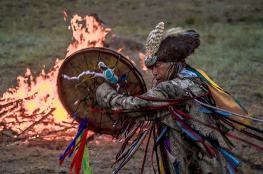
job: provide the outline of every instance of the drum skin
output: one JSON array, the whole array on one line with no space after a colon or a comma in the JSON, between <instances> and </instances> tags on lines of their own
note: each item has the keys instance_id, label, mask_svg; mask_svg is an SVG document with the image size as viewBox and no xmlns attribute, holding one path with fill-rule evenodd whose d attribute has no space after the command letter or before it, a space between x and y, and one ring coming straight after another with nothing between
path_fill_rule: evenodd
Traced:
<instances>
[{"instance_id":1,"label":"drum skin","mask_svg":"<svg viewBox=\"0 0 263 174\"><path fill-rule=\"evenodd\" d=\"M89 129L97 133L102 134L116 135L128 123L126 117L119 114L104 114L96 112L92 112L90 108L107 111L99 106L96 100L96 91L98 86L102 83L107 83L117 90L119 94L123 94L125 96L134 96L144 94L147 90L143 77L140 73L129 60L119 53L107 48L93 47L95 48L88 48L80 50L67 57L60 67L57 79L57 89L60 100L66 110L71 117L75 117L78 122L79 122L86 118L89 120ZM114 69L114 74L118 76L118 84L113 84L101 76L103 72L98 66L98 62L102 62L109 68ZM94 73L100 74L100 76L94 75Z\"/></svg>"}]
</instances>

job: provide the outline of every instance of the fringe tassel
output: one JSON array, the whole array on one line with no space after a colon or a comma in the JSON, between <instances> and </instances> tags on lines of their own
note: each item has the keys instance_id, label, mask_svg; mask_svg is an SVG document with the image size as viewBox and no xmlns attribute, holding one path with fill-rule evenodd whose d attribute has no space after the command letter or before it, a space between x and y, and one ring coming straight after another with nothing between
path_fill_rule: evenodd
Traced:
<instances>
[{"instance_id":1,"label":"fringe tassel","mask_svg":"<svg viewBox=\"0 0 263 174\"><path fill-rule=\"evenodd\" d=\"M83 133L83 135L80 140L78 144L79 144L79 147L75 156L71 164L70 170L70 174L72 174L72 170L75 165L75 174L79 174L79 173L81 169L81 164L84 152L84 148L86 144L87 133L88 131L88 127L86 127Z\"/></svg>"},{"instance_id":2,"label":"fringe tassel","mask_svg":"<svg viewBox=\"0 0 263 174\"><path fill-rule=\"evenodd\" d=\"M221 153L227 161L230 166L228 167L232 166L231 167L236 170L238 166L242 167L243 164L239 161L235 159L235 158L225 151L218 146L217 148Z\"/></svg>"},{"instance_id":3,"label":"fringe tassel","mask_svg":"<svg viewBox=\"0 0 263 174\"><path fill-rule=\"evenodd\" d=\"M72 174L72 170L75 165L75 174L79 174L79 173L81 169L81 164L83 161L84 167L84 173L87 174L91 174L92 172L90 166L89 168L88 155L88 151L86 143L87 134L88 132L88 125L87 127L88 121L89 120L85 119L80 124L78 128L78 132L76 136L67 148L63 154L63 155L60 156L60 161L59 165L61 166L67 156L71 157L72 153L73 155L74 150L76 150L76 154L71 164L70 171L71 174Z\"/></svg>"},{"instance_id":4,"label":"fringe tassel","mask_svg":"<svg viewBox=\"0 0 263 174\"><path fill-rule=\"evenodd\" d=\"M83 166L83 170L84 174L92 174L92 171L89 165L89 157L88 148L86 144L85 145L84 150L84 154L82 160Z\"/></svg>"},{"instance_id":5,"label":"fringe tassel","mask_svg":"<svg viewBox=\"0 0 263 174\"><path fill-rule=\"evenodd\" d=\"M141 174L143 174L144 167L147 153L150 140L152 132L151 129L150 131L147 142L144 155L142 166L141 170Z\"/></svg>"},{"instance_id":6,"label":"fringe tassel","mask_svg":"<svg viewBox=\"0 0 263 174\"><path fill-rule=\"evenodd\" d=\"M213 148L208 145L203 137L189 126L181 119L180 118L171 106L169 109L171 113L177 121L176 121L178 125L189 137L195 141L200 142L201 142L209 154L211 158L214 158L216 156L215 151Z\"/></svg>"},{"instance_id":7,"label":"fringe tassel","mask_svg":"<svg viewBox=\"0 0 263 174\"><path fill-rule=\"evenodd\" d=\"M128 150L124 156L117 160L120 161L122 158L123 160L118 167L114 170L112 174L114 174L118 173L121 168L131 159L134 154L138 149L150 131L152 127L153 126L151 122L143 125L142 126L138 136L130 146L128 149ZM142 130L147 129L144 131Z\"/></svg>"}]
</instances>

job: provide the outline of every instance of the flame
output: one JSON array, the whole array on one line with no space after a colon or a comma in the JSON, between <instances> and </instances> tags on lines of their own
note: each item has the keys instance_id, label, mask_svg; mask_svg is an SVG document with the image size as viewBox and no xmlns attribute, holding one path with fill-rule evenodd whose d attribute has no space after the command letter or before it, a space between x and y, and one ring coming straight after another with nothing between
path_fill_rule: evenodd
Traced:
<instances>
[{"instance_id":1,"label":"flame","mask_svg":"<svg viewBox=\"0 0 263 174\"><path fill-rule=\"evenodd\" d=\"M33 77L29 68L27 68L26 72L24 77L20 76L17 78L18 86L14 88L10 88L7 92L4 93L0 104L3 106L13 103L8 107L2 107L1 111L4 110L1 114L0 122L5 123L6 127L8 127L18 134L22 133L34 123L39 120L46 115L48 121L52 124L38 124L34 127L34 131L30 131L31 133L36 132L40 132L44 129L53 130L59 129L59 126L55 127L52 123L60 123L60 126L62 121L67 122L69 121L68 115L67 115L58 98L56 87L56 78L58 74L58 70L63 61L64 60L56 60L55 65L49 73L45 73L44 69L39 76L35 78ZM55 110L50 115L51 110Z\"/></svg>"},{"instance_id":2,"label":"flame","mask_svg":"<svg viewBox=\"0 0 263 174\"><path fill-rule=\"evenodd\" d=\"M68 16L66 12L64 11L63 10L64 17L64 21L66 21L67 16Z\"/></svg>"},{"instance_id":3,"label":"flame","mask_svg":"<svg viewBox=\"0 0 263 174\"><path fill-rule=\"evenodd\" d=\"M121 53L123 49L124 51L125 47L124 45L116 51L119 53Z\"/></svg>"},{"instance_id":4,"label":"flame","mask_svg":"<svg viewBox=\"0 0 263 174\"><path fill-rule=\"evenodd\" d=\"M103 26L101 26L98 20L92 16L86 16L82 18L76 14L75 14L71 20L71 24L70 28L72 29L73 35L73 40L76 40L71 44L69 45L67 49L67 53L66 57L70 55L76 51L84 48L93 47L103 47L103 42L105 39L106 34L110 31L112 30L108 28L108 29L103 30ZM85 25L82 25L84 21Z\"/></svg>"},{"instance_id":5,"label":"flame","mask_svg":"<svg viewBox=\"0 0 263 174\"><path fill-rule=\"evenodd\" d=\"M17 87L14 87L7 90L0 99L0 132L7 128L18 135L27 133L27 135L33 135L36 133L41 133L48 131L61 130L62 128L69 127L72 120L63 107L59 100L57 91L56 82L59 69L64 60L57 59L53 68L47 73L43 70L37 77L33 77L29 68L27 68L24 76L17 77L18 82ZM68 46L66 57L75 52L81 49L89 47L102 47L105 36L111 29L104 29L97 19L92 16L81 17L75 14L71 20L70 30L72 28L73 36L73 43ZM64 10L64 20L66 20L67 14ZM76 122L72 127L77 127Z\"/></svg>"},{"instance_id":6,"label":"flame","mask_svg":"<svg viewBox=\"0 0 263 174\"><path fill-rule=\"evenodd\" d=\"M136 66L137 64L133 61L135 60L132 60L128 55L124 56L129 60ZM122 47L117 50L117 52L121 53L125 48L124 44Z\"/></svg>"},{"instance_id":7,"label":"flame","mask_svg":"<svg viewBox=\"0 0 263 174\"><path fill-rule=\"evenodd\" d=\"M132 62L136 67L137 64L127 55L126 54L126 58Z\"/></svg>"},{"instance_id":8,"label":"flame","mask_svg":"<svg viewBox=\"0 0 263 174\"><path fill-rule=\"evenodd\" d=\"M142 67L142 70L146 72L147 73L148 73L148 69L145 65L144 61L145 59L145 55L143 53L139 52L139 56L141 60L140 63Z\"/></svg>"}]
</instances>

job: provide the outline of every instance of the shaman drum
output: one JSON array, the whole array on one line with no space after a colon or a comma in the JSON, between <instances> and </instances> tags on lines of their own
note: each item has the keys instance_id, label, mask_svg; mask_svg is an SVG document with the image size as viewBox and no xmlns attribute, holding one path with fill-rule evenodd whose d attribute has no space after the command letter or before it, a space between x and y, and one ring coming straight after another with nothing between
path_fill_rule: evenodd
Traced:
<instances>
[{"instance_id":1,"label":"shaman drum","mask_svg":"<svg viewBox=\"0 0 263 174\"><path fill-rule=\"evenodd\" d=\"M110 49L104 48L96 48L94 47L80 50L67 57L62 64L59 70L57 81L57 87L60 100L67 112L79 122L85 118L87 118L89 122L89 129L95 132L102 134L116 135L127 123L127 117L124 117L120 114L107 114L96 112L92 112L91 108L101 111L107 111L99 106L96 100L96 90L99 85L105 82L111 85L119 94L123 94L125 96L130 96L141 95L147 91L145 83L143 78L139 71L137 70L131 62L122 55ZM115 77L114 81L112 81L110 75ZM99 63L104 65L104 67L98 66ZM107 73L112 72L112 75Z\"/></svg>"}]
</instances>

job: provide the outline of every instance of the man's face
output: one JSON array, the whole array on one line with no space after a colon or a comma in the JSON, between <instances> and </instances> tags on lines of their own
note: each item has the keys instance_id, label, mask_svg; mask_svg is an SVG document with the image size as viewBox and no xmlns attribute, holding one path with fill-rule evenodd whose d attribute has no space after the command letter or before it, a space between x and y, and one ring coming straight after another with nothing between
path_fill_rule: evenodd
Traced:
<instances>
[{"instance_id":1,"label":"man's face","mask_svg":"<svg viewBox=\"0 0 263 174\"><path fill-rule=\"evenodd\" d=\"M152 74L153 74L157 82L157 84L163 81L164 81L168 80L166 78L166 74L170 65L171 64L167 62L157 61L153 66L152 70Z\"/></svg>"}]
</instances>

